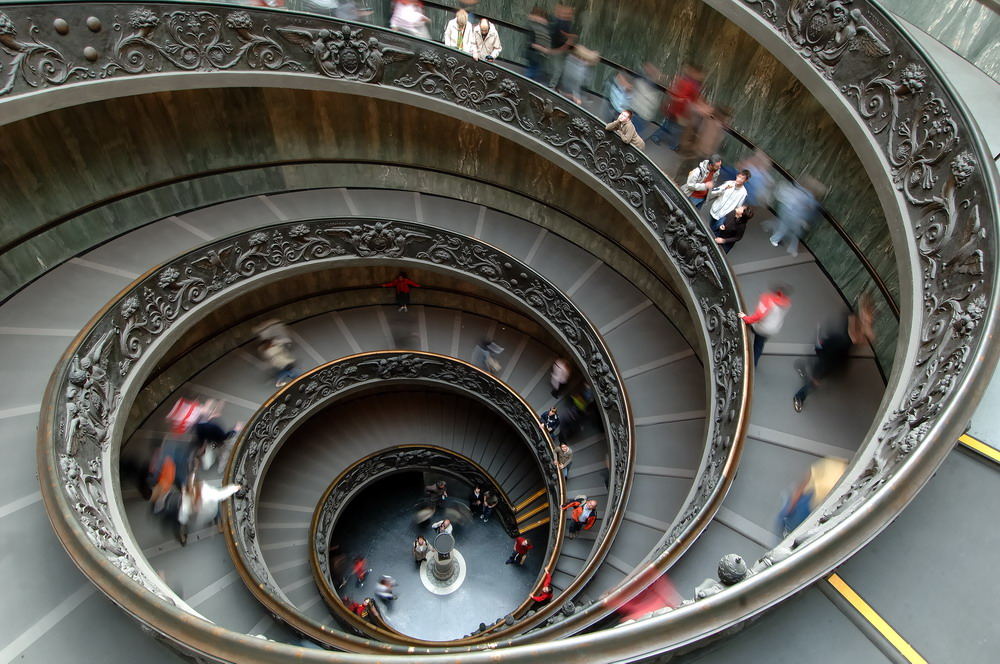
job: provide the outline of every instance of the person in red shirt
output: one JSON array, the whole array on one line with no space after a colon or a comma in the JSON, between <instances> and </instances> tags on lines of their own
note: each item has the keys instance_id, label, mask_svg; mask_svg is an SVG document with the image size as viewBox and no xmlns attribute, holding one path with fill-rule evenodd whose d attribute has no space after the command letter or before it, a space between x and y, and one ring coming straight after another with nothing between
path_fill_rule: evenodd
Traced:
<instances>
[{"instance_id":1,"label":"person in red shirt","mask_svg":"<svg viewBox=\"0 0 1000 664\"><path fill-rule=\"evenodd\" d=\"M791 288L786 285L773 285L770 290L761 294L758 301L757 307L753 314L749 315L742 312L738 314L745 324L751 325L754 331L754 366L756 367L768 338L778 333L782 328L786 314L791 306L791 302L788 296L791 292Z\"/></svg>"},{"instance_id":2,"label":"person in red shirt","mask_svg":"<svg viewBox=\"0 0 1000 664\"><path fill-rule=\"evenodd\" d=\"M527 538L520 536L514 539L513 551L505 564L514 564L523 565L530 550L534 548Z\"/></svg>"},{"instance_id":3,"label":"person in red shirt","mask_svg":"<svg viewBox=\"0 0 1000 664\"><path fill-rule=\"evenodd\" d=\"M535 602L534 609L549 602L553 595L553 589L551 585L552 576L551 572L547 572L543 579L542 586L537 593L531 596L531 599Z\"/></svg>"},{"instance_id":4,"label":"person in red shirt","mask_svg":"<svg viewBox=\"0 0 1000 664\"><path fill-rule=\"evenodd\" d=\"M394 280L381 284L382 287L390 287L395 289L396 303L400 312L407 312L410 299L410 294L411 288L421 287L419 284L409 278L405 272L400 272Z\"/></svg>"},{"instance_id":5,"label":"person in red shirt","mask_svg":"<svg viewBox=\"0 0 1000 664\"><path fill-rule=\"evenodd\" d=\"M681 72L673 82L664 98L661 110L664 116L664 121L661 127L648 138L653 142L659 145L663 136L667 137L669 148L674 151L678 150L682 127L682 122L686 116L690 105L700 100L702 83L704 79L704 73L700 68L692 64L684 64Z\"/></svg>"},{"instance_id":6,"label":"person in red shirt","mask_svg":"<svg viewBox=\"0 0 1000 664\"><path fill-rule=\"evenodd\" d=\"M368 566L367 561L363 556L355 556L352 570L358 586L363 587L366 577L371 570Z\"/></svg>"}]
</instances>

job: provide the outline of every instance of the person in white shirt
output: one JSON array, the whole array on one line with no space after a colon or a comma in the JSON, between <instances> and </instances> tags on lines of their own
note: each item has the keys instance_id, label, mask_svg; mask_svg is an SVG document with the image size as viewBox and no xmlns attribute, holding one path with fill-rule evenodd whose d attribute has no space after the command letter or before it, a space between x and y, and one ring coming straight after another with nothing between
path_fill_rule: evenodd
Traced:
<instances>
[{"instance_id":1,"label":"person in white shirt","mask_svg":"<svg viewBox=\"0 0 1000 664\"><path fill-rule=\"evenodd\" d=\"M500 39L496 27L485 18L480 21L478 29L474 30L474 50L472 54L476 60L485 59L483 60L491 61L498 57L502 49Z\"/></svg>"},{"instance_id":2,"label":"person in white shirt","mask_svg":"<svg viewBox=\"0 0 1000 664\"><path fill-rule=\"evenodd\" d=\"M463 9L459 9L456 13L455 18L449 21L445 28L444 37L444 42L446 46L462 51L470 55L474 55L474 28L468 19L468 13Z\"/></svg>"},{"instance_id":3,"label":"person in white shirt","mask_svg":"<svg viewBox=\"0 0 1000 664\"><path fill-rule=\"evenodd\" d=\"M219 503L239 491L242 487L236 483L220 487L198 480L192 475L182 492L181 503L178 514L178 521L180 526L178 538L183 547L186 543L189 530L197 530L204 527L209 523L217 519L219 514Z\"/></svg>"},{"instance_id":4,"label":"person in white shirt","mask_svg":"<svg viewBox=\"0 0 1000 664\"><path fill-rule=\"evenodd\" d=\"M445 533L448 534L453 534L453 525L449 519L444 519L431 524L431 528L435 530L439 534Z\"/></svg>"},{"instance_id":5,"label":"person in white shirt","mask_svg":"<svg viewBox=\"0 0 1000 664\"><path fill-rule=\"evenodd\" d=\"M728 181L711 190L709 196L713 199L710 206L711 228L715 232L728 214L743 204L747 196L747 190L743 185L751 176L750 171L743 169L734 180Z\"/></svg>"}]
</instances>

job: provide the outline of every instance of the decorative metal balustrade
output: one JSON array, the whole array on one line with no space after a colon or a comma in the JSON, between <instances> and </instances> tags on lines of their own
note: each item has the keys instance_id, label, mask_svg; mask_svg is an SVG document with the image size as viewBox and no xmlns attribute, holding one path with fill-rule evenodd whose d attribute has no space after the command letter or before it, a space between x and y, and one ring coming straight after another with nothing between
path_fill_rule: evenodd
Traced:
<instances>
[{"instance_id":1,"label":"decorative metal balustrade","mask_svg":"<svg viewBox=\"0 0 1000 664\"><path fill-rule=\"evenodd\" d=\"M363 458L353 464L331 483L318 503L311 522L308 540L311 544L310 557L314 580L324 601L340 622L354 628L357 632L385 640L409 643L411 638L398 639L399 633L390 627L372 630L371 625L347 610L335 587L329 554L332 535L340 518L353 499L367 487L391 474L411 470L443 472L458 477L471 484L493 492L499 500L495 513L501 525L512 539L519 535L514 507L505 491L487 471L471 460L450 450L430 445L400 445ZM517 607L492 607L493 613L484 608L483 623L487 632L492 632L508 624L507 616L515 620L525 613L533 603L529 596L537 594L546 573L553 573L560 551L562 517L558 509L560 503L553 503L551 499L564 500L558 486L546 486L549 497L549 527L544 563L531 591ZM474 377L457 384L448 383L461 389L477 389L482 381ZM519 401L517 395L507 388L491 390L500 395L502 404L512 396ZM455 361L454 374L469 376L469 367ZM427 356L433 361L449 362L449 358ZM514 410L527 408L527 404L512 405ZM533 423L534 414L527 409ZM532 437L538 435L532 430Z\"/></svg>"},{"instance_id":2,"label":"decorative metal balustrade","mask_svg":"<svg viewBox=\"0 0 1000 664\"><path fill-rule=\"evenodd\" d=\"M312 415L350 394L396 384L421 385L456 392L480 401L503 417L531 449L546 489L551 510L564 503L565 489L561 473L555 471L555 446L529 405L501 380L463 361L431 353L410 351L379 351L350 356L315 367L285 386L252 415L237 441L225 474L225 484L239 484L243 489L225 506L227 545L247 586L267 608L303 635L333 646L343 646L344 635L304 616L285 595L269 570L257 538L257 505L267 469L289 436ZM328 582L330 573L328 556L330 537L336 515L357 491L381 474L406 468L432 464L455 465L447 450L432 450L422 447L398 453L392 466L376 462L355 464L325 494L317 507L310 530L310 556L321 593L334 614L357 631L384 642L428 646L441 645L380 628L346 611ZM564 521L559 517L550 520L545 570L552 570L559 553ZM527 597L519 607L510 609L514 618L520 617L532 603ZM483 487L495 483L484 473ZM502 619L491 628L505 626Z\"/></svg>"},{"instance_id":3,"label":"decorative metal balustrade","mask_svg":"<svg viewBox=\"0 0 1000 664\"><path fill-rule=\"evenodd\" d=\"M551 653L573 662L639 656L685 643L747 619L829 570L888 524L936 468L963 427L996 360L997 192L995 171L974 122L925 54L873 2L809 3L798 0L708 0L743 22L771 51L803 60L799 75L828 98L867 142L857 143L874 174L880 167L884 199L892 213L903 292L900 343L887 394L864 448L823 505L779 546L752 565L753 575L693 605L619 629L583 635L566 642L540 642L577 631L618 599L642 589L637 580L659 571L690 543L728 488L745 422L748 377L746 333L735 318L738 296L724 260L684 199L642 154L623 145L593 117L544 88L440 46L378 29L311 17L199 5L28 5L4 8L0 20L0 107L27 114L32 95L153 74L164 89L184 86L184 74L241 73L246 86L283 73L322 81L331 88L365 94L366 88L405 102L409 94L426 106L494 128L552 158L613 199L657 245L685 285L683 295L703 328L711 397L707 451L687 507L663 540L657 558L593 611L531 633L532 645L462 656L468 661L534 661ZM206 253L198 265L158 269L102 312L71 346L47 390L39 436L42 494L59 536L83 570L117 602L180 647L231 661L278 661L294 652L305 661L326 661L338 655L297 650L219 631L167 605L170 598L126 538L113 471L121 409L133 396L159 347L181 332L201 304L253 279L272 260L286 266L284 247L266 253L241 245L237 254ZM281 240L293 250L314 251L308 232ZM226 267L247 253L247 279ZM106 94L129 94L125 84ZM383 257L391 242L372 255Z\"/></svg>"}]
</instances>

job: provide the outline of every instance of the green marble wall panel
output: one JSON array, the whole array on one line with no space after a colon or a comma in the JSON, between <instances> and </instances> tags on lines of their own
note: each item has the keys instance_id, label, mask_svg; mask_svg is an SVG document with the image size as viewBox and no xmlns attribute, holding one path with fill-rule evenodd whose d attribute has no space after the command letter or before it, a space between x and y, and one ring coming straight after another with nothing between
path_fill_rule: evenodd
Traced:
<instances>
[{"instance_id":1,"label":"green marble wall panel","mask_svg":"<svg viewBox=\"0 0 1000 664\"><path fill-rule=\"evenodd\" d=\"M791 72L738 26L698 0L574 0L582 43L599 51L603 57L637 71L648 60L670 76L686 61L698 62L706 71L706 97L713 103L733 108L732 127L763 149L793 176L813 175L830 189L823 206L839 221L883 279L895 301L899 301L897 269L885 218L874 190L851 145L832 118ZM890 369L898 324L862 264L834 230L818 225L805 240L846 297L853 301L862 290L873 293L878 304L878 357L885 371ZM535 0L480 0L477 8L482 14L522 26ZM506 57L521 61L523 36L501 29ZM594 69L593 88L601 91L614 70L602 64ZM734 158L745 148L729 138L723 152ZM550 10L556 2L548 0L536 3ZM441 12L430 10L432 18Z\"/></svg>"},{"instance_id":2,"label":"green marble wall panel","mask_svg":"<svg viewBox=\"0 0 1000 664\"><path fill-rule=\"evenodd\" d=\"M661 280L671 283L671 276L646 241L595 191L524 147L470 125L407 105L330 93L269 89L216 89L129 97L60 110L3 127L0 145L0 199L6 204L4 239L13 245L0 257L0 297L5 297L55 265L96 245L149 222L199 207L258 194L322 187L368 187L401 188L453 197L511 213L550 229L594 253L647 293L691 340L687 311Z\"/></svg>"},{"instance_id":3,"label":"green marble wall panel","mask_svg":"<svg viewBox=\"0 0 1000 664\"><path fill-rule=\"evenodd\" d=\"M1000 5L994 0L878 0L884 8L923 30L976 66L995 80L1000 82Z\"/></svg>"}]
</instances>

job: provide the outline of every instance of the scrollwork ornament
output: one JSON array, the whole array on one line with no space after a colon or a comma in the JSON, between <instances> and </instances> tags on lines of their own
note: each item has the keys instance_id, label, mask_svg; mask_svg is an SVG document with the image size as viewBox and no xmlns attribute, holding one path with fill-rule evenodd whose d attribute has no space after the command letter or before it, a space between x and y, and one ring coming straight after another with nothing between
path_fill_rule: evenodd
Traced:
<instances>
[{"instance_id":1,"label":"scrollwork ornament","mask_svg":"<svg viewBox=\"0 0 1000 664\"><path fill-rule=\"evenodd\" d=\"M0 96L12 91L18 78L33 89L50 85L60 85L72 79L81 79L94 78L97 74L87 67L70 64L62 53L54 47L38 39L39 29L33 22L29 22L27 30L29 37L25 39L18 39L18 31L14 22L7 13L0 12Z\"/></svg>"},{"instance_id":2,"label":"scrollwork ornament","mask_svg":"<svg viewBox=\"0 0 1000 664\"><path fill-rule=\"evenodd\" d=\"M225 18L212 11L174 11L163 13L162 18L147 7L139 7L130 11L125 22L116 17L112 27L119 35L101 75L103 79L121 72L132 74L160 72L166 66L189 71L227 70L241 64L250 69L304 71L305 67L285 54L282 46L269 35L272 30L269 24L255 32L252 18L248 12L241 10L229 13ZM236 37L236 43L226 38L224 26Z\"/></svg>"}]
</instances>

